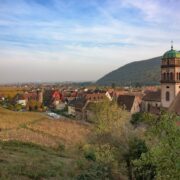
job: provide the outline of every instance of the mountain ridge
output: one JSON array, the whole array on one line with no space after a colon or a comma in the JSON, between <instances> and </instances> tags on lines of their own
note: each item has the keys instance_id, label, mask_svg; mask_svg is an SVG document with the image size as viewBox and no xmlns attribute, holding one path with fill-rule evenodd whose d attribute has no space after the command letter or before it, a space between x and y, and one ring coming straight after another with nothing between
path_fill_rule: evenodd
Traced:
<instances>
[{"instance_id":1,"label":"mountain ridge","mask_svg":"<svg viewBox=\"0 0 180 180\"><path fill-rule=\"evenodd\" d=\"M105 75L96 82L99 85L112 85L112 84L116 85L125 86L129 86L152 85L158 85L160 80L160 72L161 60L162 56L158 56L150 59L142 60L129 63L113 71L112 71Z\"/></svg>"}]
</instances>

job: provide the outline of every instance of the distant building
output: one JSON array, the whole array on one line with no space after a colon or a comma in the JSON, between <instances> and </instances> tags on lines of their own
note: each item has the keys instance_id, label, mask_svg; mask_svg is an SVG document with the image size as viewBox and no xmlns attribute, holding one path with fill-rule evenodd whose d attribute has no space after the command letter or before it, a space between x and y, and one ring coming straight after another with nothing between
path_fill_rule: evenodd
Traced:
<instances>
[{"instance_id":1,"label":"distant building","mask_svg":"<svg viewBox=\"0 0 180 180\"><path fill-rule=\"evenodd\" d=\"M91 101L97 101L95 102L100 101L104 100L106 96L104 92L102 93L89 93L85 95L85 99Z\"/></svg>"},{"instance_id":2,"label":"distant building","mask_svg":"<svg viewBox=\"0 0 180 180\"><path fill-rule=\"evenodd\" d=\"M164 54L162 58L161 71L161 106L164 108L169 108L177 96L180 91L180 52L173 49L173 46L171 46L171 50L168 51Z\"/></svg>"},{"instance_id":3,"label":"distant building","mask_svg":"<svg viewBox=\"0 0 180 180\"><path fill-rule=\"evenodd\" d=\"M165 109L171 112L175 112L175 113L180 115L180 52L173 49L173 46L171 46L171 50L167 51L162 57L161 68L161 90L153 91L153 90L146 93L142 100L142 111L150 112L155 114L159 113L161 108Z\"/></svg>"},{"instance_id":4,"label":"distant building","mask_svg":"<svg viewBox=\"0 0 180 180\"><path fill-rule=\"evenodd\" d=\"M119 95L117 99L117 102L119 106L123 107L132 114L140 111L140 107L141 101L139 97L134 95Z\"/></svg>"},{"instance_id":5,"label":"distant building","mask_svg":"<svg viewBox=\"0 0 180 180\"><path fill-rule=\"evenodd\" d=\"M158 114L160 110L161 102L161 90L156 90L158 91L147 91L145 95L142 99L141 110L144 112L150 112L154 114Z\"/></svg>"},{"instance_id":6,"label":"distant building","mask_svg":"<svg viewBox=\"0 0 180 180\"><path fill-rule=\"evenodd\" d=\"M87 121L91 119L93 112L92 114L92 109L90 108L90 104L92 104L96 103L101 102L106 99L107 99L107 96L104 94L107 92L99 90L94 90L90 91L88 90L86 91L85 91L76 97L73 98L75 99L70 100L68 104L68 114L73 116L77 118L75 119L85 120Z\"/></svg>"},{"instance_id":7,"label":"distant building","mask_svg":"<svg viewBox=\"0 0 180 180\"><path fill-rule=\"evenodd\" d=\"M78 98L76 99L75 99L69 102L68 107L68 114L73 116L77 118L78 119L84 119L84 114L83 110L85 106L85 105L87 102L85 98Z\"/></svg>"}]
</instances>

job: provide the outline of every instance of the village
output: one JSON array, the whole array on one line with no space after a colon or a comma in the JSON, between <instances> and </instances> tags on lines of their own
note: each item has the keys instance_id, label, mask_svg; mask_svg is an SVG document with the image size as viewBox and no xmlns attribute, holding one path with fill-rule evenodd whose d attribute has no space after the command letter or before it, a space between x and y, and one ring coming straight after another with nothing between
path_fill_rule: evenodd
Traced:
<instances>
[{"instance_id":1,"label":"village","mask_svg":"<svg viewBox=\"0 0 180 180\"><path fill-rule=\"evenodd\" d=\"M2 94L0 96L0 102L3 107L17 111L38 111L42 112L50 110L54 112L60 112L66 116L75 118L79 120L90 121L92 115L91 112L91 108L95 103L99 103L106 100L111 101L115 101L118 105L122 107L131 113L131 114L136 113L141 111L145 111L154 113L158 113L160 101L160 92L159 87L151 86L153 87L135 88L128 88L130 87L122 88L116 88L118 89L108 88L110 89L104 88L103 90L99 89L95 89L81 88L80 89L74 88L53 88L51 87L34 89L18 94L11 98L7 97Z\"/></svg>"},{"instance_id":2,"label":"village","mask_svg":"<svg viewBox=\"0 0 180 180\"><path fill-rule=\"evenodd\" d=\"M0 0L0 107L0 180L119 180L180 180L180 42L178 38L180 34L179 14L180 1L170 0L94 0L90 1L76 0Z\"/></svg>"},{"instance_id":3,"label":"village","mask_svg":"<svg viewBox=\"0 0 180 180\"><path fill-rule=\"evenodd\" d=\"M93 104L100 103L105 100L110 101L116 102L119 107L123 108L132 114L140 112L149 112L158 115L162 109L164 109L177 114L180 115L180 110L178 105L180 96L179 87L178 85L180 80L179 65L178 59L180 56L180 52L174 50L171 46L171 50L167 51L162 57L161 72L161 86L128 87L102 87L94 86L80 87L66 84L56 85L50 84L46 85L40 84L33 84L21 86L21 92L16 94L11 97L10 96L6 96L0 91L0 104L5 108L17 111L28 111L53 112L61 115L67 117L90 122L93 117L93 113L92 110Z\"/></svg>"}]
</instances>

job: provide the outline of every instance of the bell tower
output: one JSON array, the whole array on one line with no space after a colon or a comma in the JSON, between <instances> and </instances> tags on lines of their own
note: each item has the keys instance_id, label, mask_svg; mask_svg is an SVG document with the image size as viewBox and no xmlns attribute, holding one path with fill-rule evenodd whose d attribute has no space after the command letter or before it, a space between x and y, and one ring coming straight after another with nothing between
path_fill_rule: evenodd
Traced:
<instances>
[{"instance_id":1,"label":"bell tower","mask_svg":"<svg viewBox=\"0 0 180 180\"><path fill-rule=\"evenodd\" d=\"M168 51L163 55L161 65L161 106L165 108L168 108L171 104L177 95L180 91L180 52L173 49L173 42L171 42L171 50Z\"/></svg>"}]
</instances>

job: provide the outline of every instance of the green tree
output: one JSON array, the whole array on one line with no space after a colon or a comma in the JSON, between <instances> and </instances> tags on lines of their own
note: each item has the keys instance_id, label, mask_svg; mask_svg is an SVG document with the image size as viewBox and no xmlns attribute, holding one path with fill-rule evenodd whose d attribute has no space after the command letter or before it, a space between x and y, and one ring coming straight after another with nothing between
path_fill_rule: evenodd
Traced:
<instances>
[{"instance_id":1,"label":"green tree","mask_svg":"<svg viewBox=\"0 0 180 180\"><path fill-rule=\"evenodd\" d=\"M96 104L93 110L94 110L95 118L94 116L94 121L97 134L102 134L100 135L106 134L110 134L114 135L114 134L118 135L121 131L125 124L129 123L130 115L131 114L118 106L116 102L107 100L106 101L99 103Z\"/></svg>"},{"instance_id":2,"label":"green tree","mask_svg":"<svg viewBox=\"0 0 180 180\"><path fill-rule=\"evenodd\" d=\"M149 118L148 123L150 126L148 133L147 139L146 141L149 147L149 151L146 153L142 154L141 158L139 160L135 160L134 163L135 168L136 166L136 170L140 172L143 166L144 167L151 165L151 166L155 167L156 175L156 179L161 179L165 180L174 179L178 179L180 176L180 130L178 124L177 126L177 121L179 121L179 117L175 116L176 115L166 113L162 113L159 117L155 117L150 120Z\"/></svg>"},{"instance_id":3,"label":"green tree","mask_svg":"<svg viewBox=\"0 0 180 180\"><path fill-rule=\"evenodd\" d=\"M123 154L128 148L127 142L129 141L129 134L131 134L132 130L131 124L129 123L130 117L130 113L123 109L118 106L116 102L110 102L108 100L97 104L92 108L95 115L93 120L95 129L94 130L94 135L88 145L85 145L83 149L85 159L78 177L89 179L119 179L125 176L124 174L126 174L125 163L123 159Z\"/></svg>"},{"instance_id":4,"label":"green tree","mask_svg":"<svg viewBox=\"0 0 180 180\"><path fill-rule=\"evenodd\" d=\"M133 160L139 159L140 158L142 153L146 153L148 150L144 140L143 140L136 138L132 138L129 142L129 148L127 152L126 152L124 156L127 164L128 172L129 179L132 180L133 178ZM137 178L136 174L138 173L134 172L136 179L140 179L141 178Z\"/></svg>"}]
</instances>

